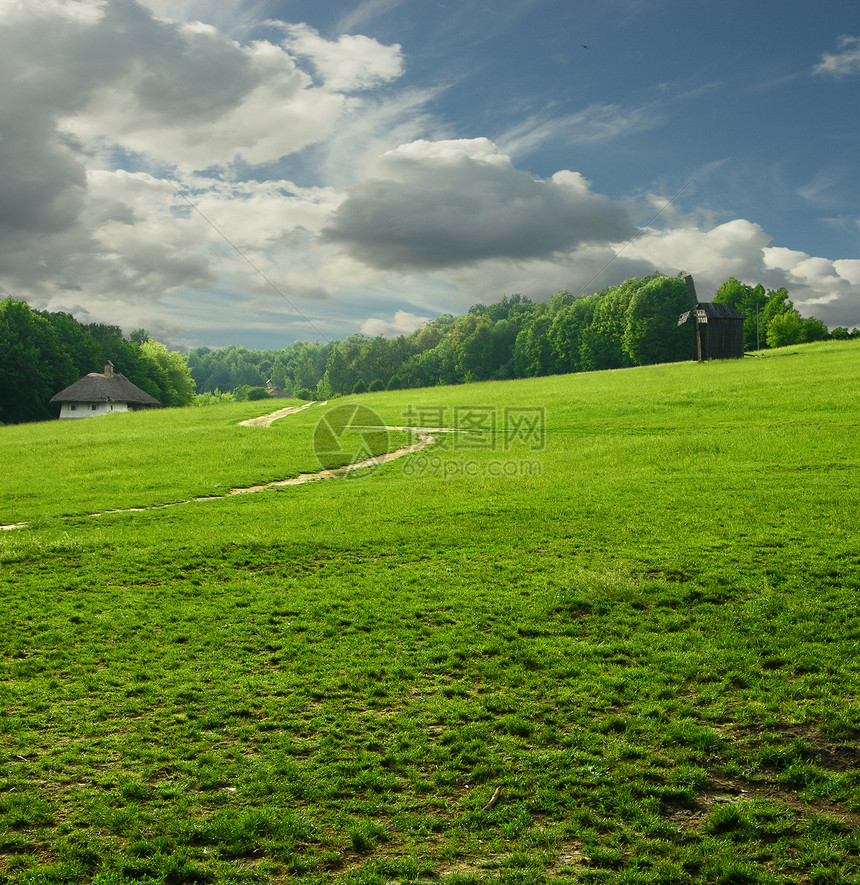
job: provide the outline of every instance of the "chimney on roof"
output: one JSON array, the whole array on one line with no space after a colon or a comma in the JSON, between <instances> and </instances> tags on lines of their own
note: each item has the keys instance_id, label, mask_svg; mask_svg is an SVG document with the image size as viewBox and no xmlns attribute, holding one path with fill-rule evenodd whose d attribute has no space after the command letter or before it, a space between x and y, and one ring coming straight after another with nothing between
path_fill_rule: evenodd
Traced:
<instances>
[{"instance_id":1,"label":"chimney on roof","mask_svg":"<svg viewBox=\"0 0 860 885\"><path fill-rule=\"evenodd\" d=\"M107 361L104 368L104 375L108 378L112 378L114 374L114 367L112 361Z\"/></svg>"}]
</instances>

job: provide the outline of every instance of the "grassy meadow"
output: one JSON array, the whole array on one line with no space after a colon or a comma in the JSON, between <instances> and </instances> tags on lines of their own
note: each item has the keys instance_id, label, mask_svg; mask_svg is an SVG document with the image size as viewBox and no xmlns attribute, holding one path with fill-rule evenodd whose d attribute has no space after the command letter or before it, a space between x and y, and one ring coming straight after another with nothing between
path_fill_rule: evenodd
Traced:
<instances>
[{"instance_id":1,"label":"grassy meadow","mask_svg":"<svg viewBox=\"0 0 860 885\"><path fill-rule=\"evenodd\" d=\"M0 428L0 524L22 526L0 532L0 883L396 883L859 883L860 865L860 342L803 345L729 363L689 364L365 395L316 405L264 427L240 427L237 422L289 404L283 401L117 415L92 420ZM459 427L420 452L350 476L225 497L227 491L317 471L318 424L333 409L356 402L374 410L387 425ZM341 435L344 462L369 444L360 426ZM385 448L410 442L408 431L391 430Z\"/></svg>"}]
</instances>

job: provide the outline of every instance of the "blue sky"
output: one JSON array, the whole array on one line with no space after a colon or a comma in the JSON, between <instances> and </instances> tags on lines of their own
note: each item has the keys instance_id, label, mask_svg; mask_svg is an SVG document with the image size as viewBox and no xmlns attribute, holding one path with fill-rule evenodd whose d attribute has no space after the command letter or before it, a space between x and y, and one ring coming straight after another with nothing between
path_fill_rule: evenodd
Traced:
<instances>
[{"instance_id":1,"label":"blue sky","mask_svg":"<svg viewBox=\"0 0 860 885\"><path fill-rule=\"evenodd\" d=\"M170 346L281 347L295 340L409 332L432 317L519 292L538 301L561 289L589 292L655 270L693 273L702 299L729 277L788 291L799 310L833 325L860 326L860 7L854 2L683 2L679 0L523 1L213 2L209 0L0 0L0 136L0 287L40 308L69 311L81 320L147 328Z\"/></svg>"}]
</instances>

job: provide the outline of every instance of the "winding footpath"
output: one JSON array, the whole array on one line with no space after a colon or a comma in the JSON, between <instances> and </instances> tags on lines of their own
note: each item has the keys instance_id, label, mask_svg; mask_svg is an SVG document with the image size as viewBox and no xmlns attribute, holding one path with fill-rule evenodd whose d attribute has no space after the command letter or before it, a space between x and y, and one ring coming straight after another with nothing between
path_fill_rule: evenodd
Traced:
<instances>
[{"instance_id":1,"label":"winding footpath","mask_svg":"<svg viewBox=\"0 0 860 885\"><path fill-rule=\"evenodd\" d=\"M237 495L250 494L277 488L297 485L344 476L350 472L383 464L420 451L434 443L439 433L452 432L442 428L390 427L385 429L409 431L417 434L417 441L399 449L334 469L325 469L312 473L304 473L288 479L274 481L254 486L233 488L222 494L196 497L179 501L142 507L114 509L88 514L79 514L63 518L87 518L107 515L150 511L169 508L193 503L220 500ZM314 405L326 405L326 402L311 402L302 406L285 408L259 417L240 422L238 426L268 427L276 420L302 411ZM26 528L28 523L0 525L0 531L5 531Z\"/></svg>"}]
</instances>

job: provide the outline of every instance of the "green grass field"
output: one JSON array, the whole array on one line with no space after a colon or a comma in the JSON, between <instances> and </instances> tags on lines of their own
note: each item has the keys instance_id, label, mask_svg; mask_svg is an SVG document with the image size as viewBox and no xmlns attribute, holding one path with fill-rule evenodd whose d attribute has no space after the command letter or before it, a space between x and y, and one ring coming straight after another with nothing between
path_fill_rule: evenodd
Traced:
<instances>
[{"instance_id":1,"label":"green grass field","mask_svg":"<svg viewBox=\"0 0 860 885\"><path fill-rule=\"evenodd\" d=\"M687 364L370 395L315 406L262 428L237 423L286 403L249 403L0 428L0 525L24 524L0 533L0 883L139 883L393 882L860 883L860 344L827 342L725 363ZM389 425L458 427L421 452L342 478L225 497L227 491L317 471L314 442L331 408L362 402ZM361 426L341 436L345 460L369 440ZM409 432L391 431L387 449L409 442Z\"/></svg>"}]
</instances>

